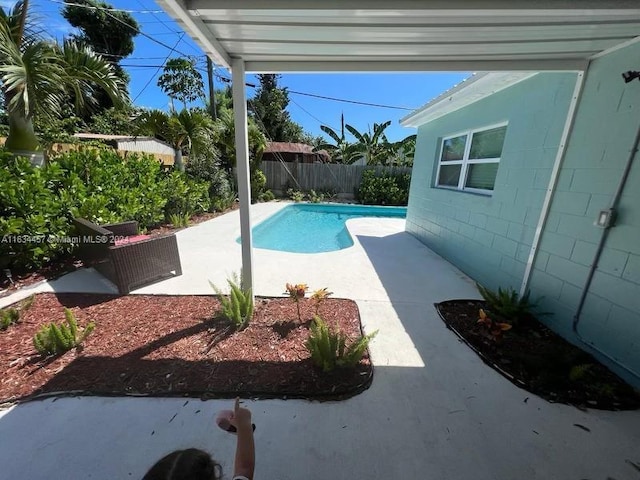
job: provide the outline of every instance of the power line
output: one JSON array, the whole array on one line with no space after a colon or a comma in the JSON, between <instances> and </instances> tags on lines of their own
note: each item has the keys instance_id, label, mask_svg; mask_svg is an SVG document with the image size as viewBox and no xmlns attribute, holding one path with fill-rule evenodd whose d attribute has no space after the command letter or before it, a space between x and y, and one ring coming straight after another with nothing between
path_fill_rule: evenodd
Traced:
<instances>
[{"instance_id":1,"label":"power line","mask_svg":"<svg viewBox=\"0 0 640 480\"><path fill-rule=\"evenodd\" d=\"M166 13L162 10L132 10L112 8L108 8L75 3L69 3L59 0L49 0L50 2L65 5L73 6L90 9L107 11L116 12L128 13L133 14L133 13L144 14L151 14Z\"/></svg>"},{"instance_id":2,"label":"power line","mask_svg":"<svg viewBox=\"0 0 640 480\"><path fill-rule=\"evenodd\" d=\"M132 103L133 103L137 100L150 84L153 79L155 79L161 68L163 68L166 63L170 57L172 52L175 50L175 46L177 46L180 42L185 34L184 32L183 32L180 38L179 38L171 52L167 55L162 65L158 66L157 70L156 71L153 75L147 82L140 92L137 94Z\"/></svg>"},{"instance_id":3,"label":"power line","mask_svg":"<svg viewBox=\"0 0 640 480\"><path fill-rule=\"evenodd\" d=\"M312 114L293 99L289 100L304 112L319 123L320 125L329 126L333 129L336 130L333 126L326 122L324 122Z\"/></svg>"}]
</instances>

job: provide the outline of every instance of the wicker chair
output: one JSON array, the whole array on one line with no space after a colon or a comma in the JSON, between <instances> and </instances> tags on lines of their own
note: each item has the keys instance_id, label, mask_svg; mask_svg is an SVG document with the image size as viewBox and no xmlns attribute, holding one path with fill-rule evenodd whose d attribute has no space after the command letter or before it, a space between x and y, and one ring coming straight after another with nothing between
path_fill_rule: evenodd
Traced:
<instances>
[{"instance_id":1,"label":"wicker chair","mask_svg":"<svg viewBox=\"0 0 640 480\"><path fill-rule=\"evenodd\" d=\"M78 247L78 257L88 266L92 266L103 275L115 284L121 294L127 294L132 290L155 282L166 277L175 276L180 276L182 272L176 238L174 234L142 239L134 239L130 242L120 242L117 240L138 235L138 224L134 221L99 226L82 218L75 218L74 222Z\"/></svg>"}]
</instances>

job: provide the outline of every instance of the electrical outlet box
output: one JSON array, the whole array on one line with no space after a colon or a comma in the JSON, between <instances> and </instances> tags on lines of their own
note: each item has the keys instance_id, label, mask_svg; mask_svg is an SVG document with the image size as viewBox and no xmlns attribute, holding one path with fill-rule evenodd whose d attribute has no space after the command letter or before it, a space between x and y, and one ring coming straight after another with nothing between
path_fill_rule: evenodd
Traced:
<instances>
[{"instance_id":1,"label":"electrical outlet box","mask_svg":"<svg viewBox=\"0 0 640 480\"><path fill-rule=\"evenodd\" d=\"M615 217L615 211L612 209L605 209L600 211L596 220L594 224L595 225L602 228L608 228L614 225Z\"/></svg>"}]
</instances>

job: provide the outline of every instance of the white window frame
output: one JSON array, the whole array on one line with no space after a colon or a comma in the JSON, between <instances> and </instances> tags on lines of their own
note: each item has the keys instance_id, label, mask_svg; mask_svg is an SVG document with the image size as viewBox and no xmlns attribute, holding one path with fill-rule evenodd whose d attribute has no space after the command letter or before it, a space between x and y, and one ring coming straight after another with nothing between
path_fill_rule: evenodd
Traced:
<instances>
[{"instance_id":1,"label":"white window frame","mask_svg":"<svg viewBox=\"0 0 640 480\"><path fill-rule=\"evenodd\" d=\"M500 163L501 156L495 158L469 159L469 155L473 139L474 134L501 127L508 127L508 121L499 123L470 130L463 131L443 137L440 142L440 147L437 159L438 163L434 184L435 187L444 189L477 193L485 195L492 195L494 190L464 187L466 182L469 170L469 165L491 163ZM442 157L445 141L454 138L466 135L467 139L463 156L461 160L442 161ZM443 185L439 185L440 170L443 165L447 166L454 165L461 165L461 170L457 186Z\"/></svg>"}]
</instances>

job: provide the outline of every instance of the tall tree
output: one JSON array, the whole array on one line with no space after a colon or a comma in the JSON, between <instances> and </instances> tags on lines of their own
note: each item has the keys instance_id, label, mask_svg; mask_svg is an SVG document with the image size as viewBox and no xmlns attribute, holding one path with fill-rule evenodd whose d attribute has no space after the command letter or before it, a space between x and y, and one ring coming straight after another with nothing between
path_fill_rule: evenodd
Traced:
<instances>
[{"instance_id":1,"label":"tall tree","mask_svg":"<svg viewBox=\"0 0 640 480\"><path fill-rule=\"evenodd\" d=\"M115 10L107 3L94 0L65 0L66 5L62 10L62 14L69 23L80 30L79 34L71 36L78 42L87 45L94 51L105 57L114 67L117 75L127 84L129 80L129 76L120 65L120 61L133 53L134 49L134 39L139 33L139 26L133 16L126 12ZM105 92L98 93L99 101L99 111L112 107L113 103Z\"/></svg>"},{"instance_id":2,"label":"tall tree","mask_svg":"<svg viewBox=\"0 0 640 480\"><path fill-rule=\"evenodd\" d=\"M157 84L165 94L169 96L171 101L172 110L176 111L173 102L176 99L182 102L185 109L187 108L187 102L192 102L200 98L204 98L204 85L202 76L196 68L196 63L194 59L184 58L175 58L166 62L163 69L163 73L159 78Z\"/></svg>"},{"instance_id":3,"label":"tall tree","mask_svg":"<svg viewBox=\"0 0 640 480\"><path fill-rule=\"evenodd\" d=\"M341 130L339 135L335 130L325 125L321 125L321 130L327 134L334 142L326 141L317 144L313 151L325 150L328 151L333 162L347 164L353 163L359 156L359 151L356 145L347 141L345 135L345 130L344 115L341 115Z\"/></svg>"},{"instance_id":4,"label":"tall tree","mask_svg":"<svg viewBox=\"0 0 640 480\"><path fill-rule=\"evenodd\" d=\"M268 74L259 74L258 77L260 84L255 96L249 102L249 110L256 121L258 126L270 141L285 142L300 142L303 137L303 130L300 125L291 120L289 112L286 109L289 103L288 89L277 86L280 75Z\"/></svg>"},{"instance_id":5,"label":"tall tree","mask_svg":"<svg viewBox=\"0 0 640 480\"><path fill-rule=\"evenodd\" d=\"M179 171L184 171L184 165L182 159L182 150L187 147L190 155L198 155L210 144L214 133L214 124L209 115L198 110L183 109L181 112L168 114L160 110L151 110L143 113L136 121L139 134L151 135L167 142L175 149L174 165Z\"/></svg>"},{"instance_id":6,"label":"tall tree","mask_svg":"<svg viewBox=\"0 0 640 480\"><path fill-rule=\"evenodd\" d=\"M115 73L113 67L90 49L73 41L65 41L62 45L44 40L32 26L28 18L28 0L18 1L9 13L0 7L0 85L4 99L4 108L8 115L9 133L5 146L12 151L35 151L39 149L39 141L35 134L33 122L35 117L46 118L59 117L64 103L71 95L76 111L81 112L96 106L96 90L101 87L115 103L120 103L127 99L126 90L121 80Z\"/></svg>"}]
</instances>

